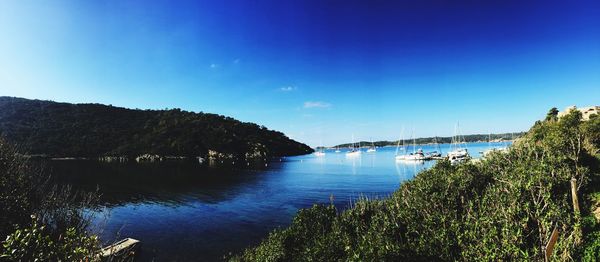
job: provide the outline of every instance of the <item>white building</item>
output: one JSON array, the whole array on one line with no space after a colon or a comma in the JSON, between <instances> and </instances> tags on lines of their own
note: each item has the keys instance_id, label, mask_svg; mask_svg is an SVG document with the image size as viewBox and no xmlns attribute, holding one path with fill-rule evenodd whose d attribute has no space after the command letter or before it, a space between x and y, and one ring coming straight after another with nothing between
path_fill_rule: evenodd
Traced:
<instances>
[{"instance_id":1,"label":"white building","mask_svg":"<svg viewBox=\"0 0 600 262\"><path fill-rule=\"evenodd\" d=\"M600 114L600 106L593 106L578 108L575 106L570 106L566 108L565 109L565 110L558 113L558 117L562 117L568 113L572 110L577 110L581 112L582 114L582 120L585 121L589 120L590 116L594 114Z\"/></svg>"}]
</instances>

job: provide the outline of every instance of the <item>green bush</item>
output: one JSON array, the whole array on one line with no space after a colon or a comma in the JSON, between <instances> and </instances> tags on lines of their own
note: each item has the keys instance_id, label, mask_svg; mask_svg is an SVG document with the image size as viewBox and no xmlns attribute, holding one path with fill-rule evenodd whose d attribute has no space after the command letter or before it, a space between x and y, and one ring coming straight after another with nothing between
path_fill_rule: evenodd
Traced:
<instances>
[{"instance_id":1,"label":"green bush","mask_svg":"<svg viewBox=\"0 0 600 262\"><path fill-rule=\"evenodd\" d=\"M93 261L98 260L98 241L97 236L87 236L85 232L78 232L75 227L68 228L63 232L58 239L53 239L47 229L46 226L39 225L34 218L30 226L23 229L19 229L7 236L6 240L2 243L3 252L0 254L0 258L10 261Z\"/></svg>"},{"instance_id":2,"label":"green bush","mask_svg":"<svg viewBox=\"0 0 600 262\"><path fill-rule=\"evenodd\" d=\"M48 183L49 179L35 164L19 154L17 150L0 138L0 239L5 240L0 243L0 259L10 261L92 261L97 259L95 253L100 248L96 236L89 236L86 231L89 222L83 210L90 207L96 199L96 194L86 194L74 192L68 187L55 186Z\"/></svg>"}]
</instances>

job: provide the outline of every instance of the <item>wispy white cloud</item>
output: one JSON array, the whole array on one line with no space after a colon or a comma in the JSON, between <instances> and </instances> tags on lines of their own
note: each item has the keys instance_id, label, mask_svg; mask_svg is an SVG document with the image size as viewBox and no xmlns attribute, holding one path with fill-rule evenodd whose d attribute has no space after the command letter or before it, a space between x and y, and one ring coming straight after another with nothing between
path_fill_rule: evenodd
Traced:
<instances>
[{"instance_id":1,"label":"wispy white cloud","mask_svg":"<svg viewBox=\"0 0 600 262\"><path fill-rule=\"evenodd\" d=\"M219 67L219 65L214 63L212 63L211 65L210 63L210 68L214 69Z\"/></svg>"},{"instance_id":2,"label":"wispy white cloud","mask_svg":"<svg viewBox=\"0 0 600 262\"><path fill-rule=\"evenodd\" d=\"M241 60L238 58L236 59L234 59L233 62L234 64L238 64Z\"/></svg>"},{"instance_id":3,"label":"wispy white cloud","mask_svg":"<svg viewBox=\"0 0 600 262\"><path fill-rule=\"evenodd\" d=\"M286 87L281 87L279 90L283 92L288 92L295 91L296 89L296 87L292 86L284 86Z\"/></svg>"},{"instance_id":4,"label":"wispy white cloud","mask_svg":"<svg viewBox=\"0 0 600 262\"><path fill-rule=\"evenodd\" d=\"M330 108L332 105L330 103L319 101L306 101L308 102L304 102L304 108Z\"/></svg>"}]
</instances>

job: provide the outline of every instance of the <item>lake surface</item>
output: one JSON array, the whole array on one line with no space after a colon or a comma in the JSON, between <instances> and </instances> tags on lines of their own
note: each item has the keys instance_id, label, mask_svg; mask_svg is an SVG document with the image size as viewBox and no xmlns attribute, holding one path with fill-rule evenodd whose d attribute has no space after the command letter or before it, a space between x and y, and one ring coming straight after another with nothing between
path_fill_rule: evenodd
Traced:
<instances>
[{"instance_id":1,"label":"lake surface","mask_svg":"<svg viewBox=\"0 0 600 262\"><path fill-rule=\"evenodd\" d=\"M139 257L141 261L218 261L230 253L238 253L248 246L257 244L274 228L288 226L298 209L309 207L317 203L330 203L330 198L339 209L344 209L360 197L379 198L386 197L396 190L403 181L410 179L421 170L432 166L436 161L429 161L422 164L395 162L396 147L377 148L377 153L365 153L357 157L346 157L344 149L340 154L327 149L325 156L308 155L276 159L260 170L238 170L211 168L194 163L130 164L109 164L90 161L54 161L51 166L55 175L78 188L94 190L97 186L102 194L102 206L94 215L95 229L104 243L129 236L142 241L142 248ZM468 143L467 147L472 156L479 157L479 152L489 148L489 143ZM418 146L426 152L434 150L432 146ZM449 149L449 144L442 144L441 149L445 154ZM501 143L493 143L492 146L506 146ZM410 146L407 151L412 152Z\"/></svg>"}]
</instances>

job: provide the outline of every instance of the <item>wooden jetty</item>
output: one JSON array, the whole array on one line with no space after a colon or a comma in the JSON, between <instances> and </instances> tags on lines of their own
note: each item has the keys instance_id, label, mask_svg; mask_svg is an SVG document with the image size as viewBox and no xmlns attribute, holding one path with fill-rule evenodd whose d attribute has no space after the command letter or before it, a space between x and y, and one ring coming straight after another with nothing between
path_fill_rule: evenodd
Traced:
<instances>
[{"instance_id":1,"label":"wooden jetty","mask_svg":"<svg viewBox=\"0 0 600 262\"><path fill-rule=\"evenodd\" d=\"M112 261L113 259L117 259L117 261L124 261L133 260L137 249L140 245L141 241L131 238L126 238L101 249L99 254L100 258L104 261Z\"/></svg>"}]
</instances>

